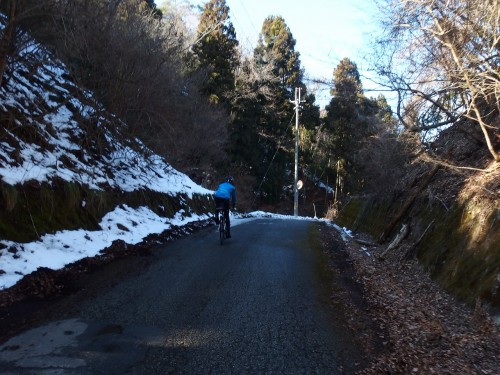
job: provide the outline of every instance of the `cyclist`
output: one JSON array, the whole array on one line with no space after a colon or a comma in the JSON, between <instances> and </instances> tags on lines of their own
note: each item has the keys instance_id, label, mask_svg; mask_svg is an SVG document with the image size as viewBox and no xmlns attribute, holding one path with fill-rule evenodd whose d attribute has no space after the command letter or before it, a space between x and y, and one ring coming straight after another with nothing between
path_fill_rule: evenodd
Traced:
<instances>
[{"instance_id":1,"label":"cyclist","mask_svg":"<svg viewBox=\"0 0 500 375\"><path fill-rule=\"evenodd\" d=\"M225 219L227 224L227 232L226 234L227 238L231 238L230 231L229 209L230 205L230 199L232 202L232 208L235 209L236 199L236 189L233 184L233 177L229 175L218 187L214 195L215 200L216 210L217 211L217 207L223 207ZM218 220L217 213L216 211L215 217L215 221L218 226Z\"/></svg>"}]
</instances>

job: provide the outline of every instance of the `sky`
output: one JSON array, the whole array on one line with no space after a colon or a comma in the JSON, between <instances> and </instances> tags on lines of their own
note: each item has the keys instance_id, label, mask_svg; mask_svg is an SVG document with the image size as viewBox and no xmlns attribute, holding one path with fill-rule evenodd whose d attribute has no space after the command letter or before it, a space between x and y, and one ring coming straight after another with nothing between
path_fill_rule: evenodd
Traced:
<instances>
[{"instance_id":1,"label":"sky","mask_svg":"<svg viewBox=\"0 0 500 375\"><path fill-rule=\"evenodd\" d=\"M196 184L186 175L174 169L159 156L146 156L136 151L139 141L131 148L132 141L124 145L106 126L106 118L100 118L97 126L101 128L103 139L103 150L110 148L109 154L93 154L87 149L82 149L79 144L83 131L67 106L53 101L54 97L63 97L70 102L73 108L79 108L81 116L95 118L97 112L71 94L80 89L64 78L70 76L63 64L53 59L48 59L34 72L22 63L22 59L12 76L0 89L0 109L7 112L10 107L15 107L28 118L33 131L39 135L31 141L26 141L9 132L9 137L0 138L0 180L11 185L22 184L28 181L50 182L56 179L78 183L99 191L104 185L125 192L130 192L146 188L176 197L180 194L190 197L194 194L213 195L212 191ZM116 207L102 217L97 230L78 229L74 230L61 230L54 233L42 234L37 241L22 243L0 238L0 290L14 285L27 275L41 267L57 270L83 258L96 256L116 240L122 240L129 244L136 244L151 234L161 233L174 225L181 226L194 221L211 219L212 213L195 214L180 197L181 208L171 217L160 216L147 207L133 208L123 204ZM243 215L232 215L232 226L260 217L293 218L288 216L274 215L260 212ZM214 225L214 242L218 241L218 234ZM85 92L88 100L92 102L92 93ZM85 207L87 203L83 197L79 204ZM44 148L37 143L43 137ZM33 74L32 80L26 79L28 73ZM317 220L300 216L300 220ZM62 163L63 158L70 163Z\"/></svg>"},{"instance_id":2,"label":"sky","mask_svg":"<svg viewBox=\"0 0 500 375\"><path fill-rule=\"evenodd\" d=\"M379 28L377 20L378 10L373 0L258 0L225 0L230 9L230 17L236 31L238 41L245 52L251 53L256 44L264 19L271 15L282 16L296 41L296 51L300 52L302 66L305 70L306 76L331 82L334 69L343 57L347 57L354 61L357 65L361 75L370 76L367 57L370 53L370 41ZM320 91L316 91L317 102L322 107L330 101L329 87L322 85ZM376 87L368 80L362 80L365 90ZM194 5L202 5L209 0L188 0ZM181 3L186 0L171 0L175 3ZM161 6L163 0L157 0L157 5ZM378 96L369 92L364 92L369 96ZM315 90L312 86L308 85L309 90Z\"/></svg>"}]
</instances>

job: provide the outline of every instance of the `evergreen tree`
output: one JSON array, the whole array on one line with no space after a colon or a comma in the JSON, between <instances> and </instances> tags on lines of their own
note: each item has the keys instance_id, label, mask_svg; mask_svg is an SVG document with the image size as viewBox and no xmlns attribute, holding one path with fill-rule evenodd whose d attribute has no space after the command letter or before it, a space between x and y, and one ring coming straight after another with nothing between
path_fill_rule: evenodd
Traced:
<instances>
[{"instance_id":1,"label":"evergreen tree","mask_svg":"<svg viewBox=\"0 0 500 375\"><path fill-rule=\"evenodd\" d=\"M387 143L390 134L396 134L396 124L389 106L385 98L381 95L376 99L367 98L364 94L359 72L355 63L348 58L344 58L333 71L333 78L332 99L326 107L326 114L321 134L324 146L320 153L324 164L328 159L329 171L334 174L329 179L342 182L336 188L350 194L359 192L366 188L366 181L367 175L374 176L374 167L387 169L387 166L374 166L373 162L375 149L374 134L379 140L377 146L380 150L381 142ZM381 159L378 154L376 160Z\"/></svg>"},{"instance_id":2,"label":"evergreen tree","mask_svg":"<svg viewBox=\"0 0 500 375\"><path fill-rule=\"evenodd\" d=\"M302 80L303 73L300 64L299 53L294 50L296 42L290 30L282 17L270 16L264 20L257 46L254 51L254 57L257 67L270 72L270 78L265 83L270 94L266 98L265 105L266 109L265 116L261 120L264 132L270 137L276 140L285 135L289 140L293 133L284 134L289 125L290 119L294 112L290 99L294 99L294 94L296 86L302 88L302 95L306 96L306 90Z\"/></svg>"},{"instance_id":3,"label":"evergreen tree","mask_svg":"<svg viewBox=\"0 0 500 375\"><path fill-rule=\"evenodd\" d=\"M303 72L300 66L299 54L295 49L296 42L290 30L282 17L270 16L264 20L257 46L254 52L253 71L261 72L257 79L253 80L255 86L259 88L259 94L251 99L245 111L235 118L235 123L238 127L239 140L252 140L250 152L252 153L253 169L257 174L259 181L265 176L259 192L270 202L277 202L292 192L287 190L283 187L292 185L293 167L293 155L294 137L293 126L294 106L289 101L294 98L295 87L302 88L302 99L307 99L303 106L307 111L307 115L302 119L307 119L309 123L317 123L319 119L319 110L314 104L314 96L307 95L306 88L302 82Z\"/></svg>"},{"instance_id":4,"label":"evergreen tree","mask_svg":"<svg viewBox=\"0 0 500 375\"><path fill-rule=\"evenodd\" d=\"M292 95L297 87L305 88L302 82L303 72L300 66L299 52L295 51L296 40L294 39L290 30L281 16L269 16L264 21L255 52L255 56L258 63L263 64L272 64L274 74L279 80L279 85L281 89L286 91L286 94Z\"/></svg>"},{"instance_id":5,"label":"evergreen tree","mask_svg":"<svg viewBox=\"0 0 500 375\"><path fill-rule=\"evenodd\" d=\"M332 99L326 109L325 127L328 134L331 148L328 153L329 162L338 176L334 176L336 181L345 181L347 191L354 192L361 188L360 164L356 157L363 139L370 134L369 118L374 115L373 108L373 103L364 97L359 72L355 63L348 58L344 58L333 71L333 87L331 91Z\"/></svg>"},{"instance_id":6,"label":"evergreen tree","mask_svg":"<svg viewBox=\"0 0 500 375\"><path fill-rule=\"evenodd\" d=\"M259 134L259 125L262 114L265 112L264 107L266 91L262 72L257 71L253 59L244 59L241 63L236 75L235 85L235 89L231 104L233 119L231 126L231 133L230 154L232 159L236 164L245 165L254 170L258 166L262 159L259 144L260 139Z\"/></svg>"},{"instance_id":7,"label":"evergreen tree","mask_svg":"<svg viewBox=\"0 0 500 375\"><path fill-rule=\"evenodd\" d=\"M193 51L198 60L199 68L207 70L207 77L201 91L208 96L211 102L216 103L227 103L229 97L234 89L235 83L235 70L238 64L238 42L236 38L235 30L229 16L229 8L226 4L226 0L210 0L204 7L200 22L197 31L198 36L197 41L193 47Z\"/></svg>"},{"instance_id":8,"label":"evergreen tree","mask_svg":"<svg viewBox=\"0 0 500 375\"><path fill-rule=\"evenodd\" d=\"M140 7L142 8L140 9L151 11L155 17L155 18L160 19L161 19L163 15L160 9L158 9L156 5L154 0L140 0L141 2Z\"/></svg>"},{"instance_id":9,"label":"evergreen tree","mask_svg":"<svg viewBox=\"0 0 500 375\"><path fill-rule=\"evenodd\" d=\"M117 13L122 19L126 19L131 17L135 14L152 15L155 19L160 20L163 15L160 9L158 9L156 5L154 0L120 0L122 1L110 2L103 2L97 3L97 6L107 7L116 9ZM90 3L96 0L91 0L87 3Z\"/></svg>"},{"instance_id":10,"label":"evergreen tree","mask_svg":"<svg viewBox=\"0 0 500 375\"><path fill-rule=\"evenodd\" d=\"M332 96L336 96L348 100L356 100L358 97L363 95L362 85L359 72L355 63L348 58L344 58L339 63L333 74L334 85L331 91Z\"/></svg>"},{"instance_id":11,"label":"evergreen tree","mask_svg":"<svg viewBox=\"0 0 500 375\"><path fill-rule=\"evenodd\" d=\"M347 58L343 58L333 72L333 87L330 92L333 98L329 106L326 107L329 116L351 118L355 115L355 109L359 104L363 97L363 90L359 72L355 63Z\"/></svg>"}]
</instances>

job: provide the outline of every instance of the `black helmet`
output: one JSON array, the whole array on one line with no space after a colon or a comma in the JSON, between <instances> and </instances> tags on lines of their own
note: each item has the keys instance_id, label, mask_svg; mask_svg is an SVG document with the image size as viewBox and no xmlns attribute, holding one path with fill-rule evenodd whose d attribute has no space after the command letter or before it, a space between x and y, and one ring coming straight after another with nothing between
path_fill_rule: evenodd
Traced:
<instances>
[{"instance_id":1,"label":"black helmet","mask_svg":"<svg viewBox=\"0 0 500 375\"><path fill-rule=\"evenodd\" d=\"M231 176L227 176L225 181L231 184L233 184L233 177Z\"/></svg>"}]
</instances>

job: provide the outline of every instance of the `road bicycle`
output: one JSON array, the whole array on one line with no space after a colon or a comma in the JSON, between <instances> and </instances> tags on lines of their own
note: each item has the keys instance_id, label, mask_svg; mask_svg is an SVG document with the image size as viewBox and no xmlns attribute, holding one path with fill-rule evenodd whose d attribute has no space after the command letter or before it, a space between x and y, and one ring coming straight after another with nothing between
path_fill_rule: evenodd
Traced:
<instances>
[{"instance_id":1,"label":"road bicycle","mask_svg":"<svg viewBox=\"0 0 500 375\"><path fill-rule=\"evenodd\" d=\"M227 225L224 213L224 208L222 207L217 207L216 209L216 213L218 220L219 225L218 225L220 240L220 241L221 246L226 238L227 229Z\"/></svg>"}]
</instances>

